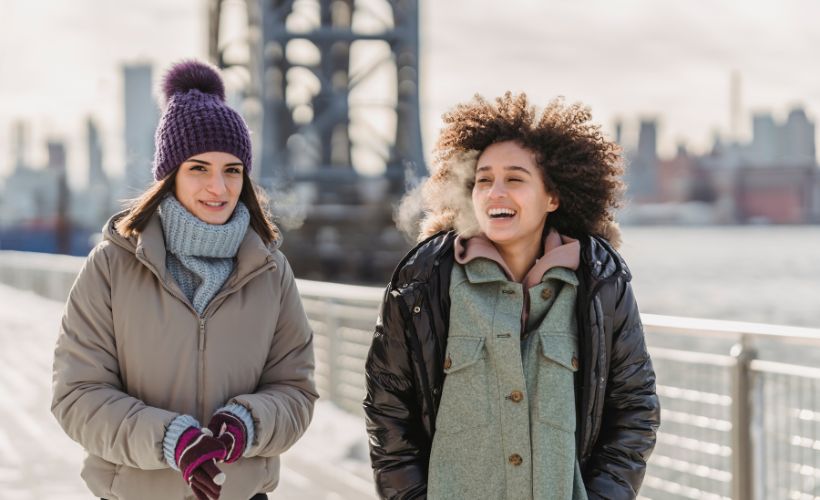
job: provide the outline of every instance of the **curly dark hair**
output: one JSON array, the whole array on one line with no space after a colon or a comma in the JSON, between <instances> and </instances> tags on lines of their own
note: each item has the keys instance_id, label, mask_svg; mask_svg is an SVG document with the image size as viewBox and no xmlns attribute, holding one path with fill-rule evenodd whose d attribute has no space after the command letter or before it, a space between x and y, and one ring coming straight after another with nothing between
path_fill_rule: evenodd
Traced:
<instances>
[{"instance_id":1,"label":"curly dark hair","mask_svg":"<svg viewBox=\"0 0 820 500\"><path fill-rule=\"evenodd\" d=\"M425 214L421 224L421 239L441 230L452 229L469 234L477 229L468 221L474 215L462 213L472 205L469 200L477 158L484 149L495 143L511 140L535 153L536 162L540 166L547 191L558 196L561 206L548 217L548 225L565 235L576 237L591 234L608 235L614 225L614 212L619 206L624 187L621 177L624 172L620 146L604 136L599 125L591 123L591 110L579 103L565 105L562 98L553 99L539 115L524 93L514 95L509 92L491 102L476 94L471 101L457 105L443 116L444 124L435 150L434 173L421 188L422 204ZM468 198L469 203L453 201L460 196Z\"/></svg>"}]
</instances>

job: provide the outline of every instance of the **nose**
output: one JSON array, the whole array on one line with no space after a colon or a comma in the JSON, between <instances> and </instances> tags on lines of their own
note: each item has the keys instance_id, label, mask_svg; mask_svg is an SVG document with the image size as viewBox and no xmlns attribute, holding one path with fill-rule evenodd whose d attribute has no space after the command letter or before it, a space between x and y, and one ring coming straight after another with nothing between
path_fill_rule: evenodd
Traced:
<instances>
[{"instance_id":1,"label":"nose","mask_svg":"<svg viewBox=\"0 0 820 500\"><path fill-rule=\"evenodd\" d=\"M492 185L488 193L488 197L491 199L496 199L504 197L506 194L506 189L502 180L495 180Z\"/></svg>"},{"instance_id":2,"label":"nose","mask_svg":"<svg viewBox=\"0 0 820 500\"><path fill-rule=\"evenodd\" d=\"M217 195L221 195L227 191L226 184L224 177L221 172L216 172L214 175L210 176L207 186L207 190L211 193Z\"/></svg>"}]
</instances>

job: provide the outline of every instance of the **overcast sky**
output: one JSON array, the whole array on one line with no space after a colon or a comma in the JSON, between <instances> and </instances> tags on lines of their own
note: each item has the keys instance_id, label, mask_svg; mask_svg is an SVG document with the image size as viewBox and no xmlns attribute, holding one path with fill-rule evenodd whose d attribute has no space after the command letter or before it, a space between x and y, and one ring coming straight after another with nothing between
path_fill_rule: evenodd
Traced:
<instances>
[{"instance_id":1,"label":"overcast sky","mask_svg":"<svg viewBox=\"0 0 820 500\"><path fill-rule=\"evenodd\" d=\"M795 105L803 105L813 120L820 109L820 34L815 21L820 18L820 3L813 0L729 1L587 0L580 1L528 0L486 1L470 0L421 0L422 80L422 124L426 152L432 147L443 111L478 92L492 98L508 89L527 92L536 103L545 103L558 94L591 105L594 118L610 131L616 117L629 124L643 117L658 117L661 152L669 155L681 141L697 152L709 147L714 131L729 132L729 83L732 70L741 75L742 133L748 134L751 112L771 111L780 119ZM178 58L205 55L205 0L143 0L136 2L104 0L0 0L0 174L11 168L10 129L15 118L27 121L30 129L30 160L44 162L44 139L51 137L66 139L75 182L86 168L84 117L93 116L100 125L106 145L106 167L116 175L122 163L122 63L144 60L155 62L156 72Z\"/></svg>"}]
</instances>

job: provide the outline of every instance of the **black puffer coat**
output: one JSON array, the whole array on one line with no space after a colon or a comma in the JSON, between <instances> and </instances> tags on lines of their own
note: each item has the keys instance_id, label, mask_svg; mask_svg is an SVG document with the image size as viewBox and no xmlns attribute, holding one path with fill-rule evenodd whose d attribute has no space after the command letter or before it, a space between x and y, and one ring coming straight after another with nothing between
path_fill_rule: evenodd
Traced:
<instances>
[{"instance_id":1,"label":"black puffer coat","mask_svg":"<svg viewBox=\"0 0 820 500\"><path fill-rule=\"evenodd\" d=\"M660 415L659 403L655 391L655 376L645 343L637 305L630 284L631 274L618 253L602 237L581 238L581 257L578 275L580 282L576 309L579 331L580 367L576 376L577 432L577 451L589 499L634 499L643 479L647 460L654 446ZM364 403L377 491L382 498L399 499L426 498L427 470L444 378L443 367L449 317L449 282L454 259L454 232L435 235L416 246L399 264L386 291L366 365L367 393Z\"/></svg>"}]
</instances>

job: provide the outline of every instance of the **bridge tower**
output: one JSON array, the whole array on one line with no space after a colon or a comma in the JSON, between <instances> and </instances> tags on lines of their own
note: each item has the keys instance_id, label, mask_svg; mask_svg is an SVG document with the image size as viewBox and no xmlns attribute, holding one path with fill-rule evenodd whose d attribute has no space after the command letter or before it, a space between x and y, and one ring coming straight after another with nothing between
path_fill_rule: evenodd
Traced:
<instances>
[{"instance_id":1,"label":"bridge tower","mask_svg":"<svg viewBox=\"0 0 820 500\"><path fill-rule=\"evenodd\" d=\"M253 133L256 180L271 193L275 214L282 218L286 229L294 220L303 222L299 229L286 234L285 249L299 277L360 282L383 282L407 244L395 231L391 210L408 185L426 174L420 131L419 106L419 16L417 0L208 0L208 36L209 58L224 70L230 87L242 89L234 102L249 122Z\"/></svg>"}]
</instances>

